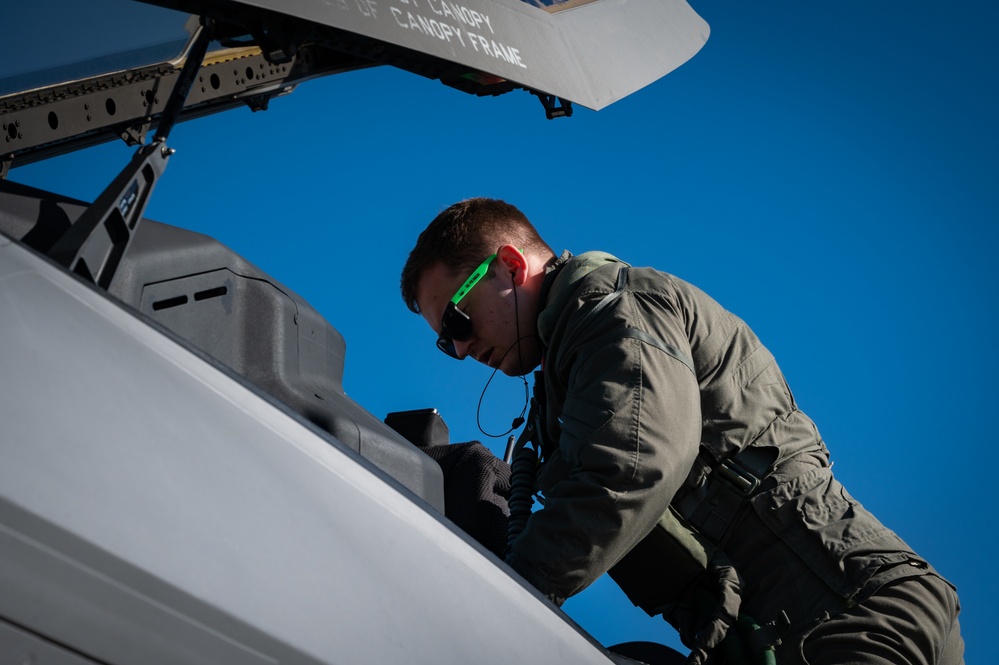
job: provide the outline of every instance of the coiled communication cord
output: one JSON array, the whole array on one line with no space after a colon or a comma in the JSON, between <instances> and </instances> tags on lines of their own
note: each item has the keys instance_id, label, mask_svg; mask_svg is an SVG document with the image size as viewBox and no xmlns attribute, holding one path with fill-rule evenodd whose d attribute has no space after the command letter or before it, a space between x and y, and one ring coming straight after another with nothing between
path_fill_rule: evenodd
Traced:
<instances>
[{"instance_id":1,"label":"coiled communication cord","mask_svg":"<svg viewBox=\"0 0 999 665\"><path fill-rule=\"evenodd\" d=\"M507 453L511 459L510 493L508 502L509 512L507 531L507 542L504 556L509 555L514 541L524 530L532 512L536 483L538 460L538 454L534 447L527 444L526 433L534 428L533 418L530 418L520 439Z\"/></svg>"}]
</instances>

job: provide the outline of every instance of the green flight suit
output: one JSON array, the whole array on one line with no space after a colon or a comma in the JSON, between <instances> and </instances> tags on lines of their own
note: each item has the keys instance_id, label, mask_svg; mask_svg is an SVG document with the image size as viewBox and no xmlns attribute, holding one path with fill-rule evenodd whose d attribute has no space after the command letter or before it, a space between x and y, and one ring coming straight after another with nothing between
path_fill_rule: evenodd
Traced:
<instances>
[{"instance_id":1,"label":"green flight suit","mask_svg":"<svg viewBox=\"0 0 999 665\"><path fill-rule=\"evenodd\" d=\"M558 605L612 568L649 533L671 505L687 519L698 509L697 492L717 463L749 448L772 451L771 476L739 509L736 517L713 535L742 579L742 610L762 623L787 613L791 624L782 654L783 662L802 662L800 641L825 618L839 615L897 580L931 575L953 594L932 568L850 496L831 474L828 452L813 422L798 407L773 357L746 324L695 287L671 275L647 268L633 268L606 253L592 252L573 257L566 252L544 279L537 329L544 346L545 433L549 446L538 479L546 501L513 543L507 562ZM956 622L956 595L951 609L944 612L941 642ZM663 560L661 573L669 574L671 563Z\"/></svg>"}]
</instances>

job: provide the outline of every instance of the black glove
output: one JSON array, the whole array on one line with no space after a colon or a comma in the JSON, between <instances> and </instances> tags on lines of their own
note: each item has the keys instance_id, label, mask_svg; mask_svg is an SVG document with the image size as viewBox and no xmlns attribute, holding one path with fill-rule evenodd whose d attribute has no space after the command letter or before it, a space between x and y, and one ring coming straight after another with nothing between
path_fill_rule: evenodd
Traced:
<instances>
[{"instance_id":1,"label":"black glove","mask_svg":"<svg viewBox=\"0 0 999 665\"><path fill-rule=\"evenodd\" d=\"M733 566L723 554L715 552L707 568L683 603L669 604L663 612L663 616L679 633L682 641L691 651L687 661L689 665L706 665L724 662L719 647L731 628L737 622L741 600L741 579Z\"/></svg>"},{"instance_id":2,"label":"black glove","mask_svg":"<svg viewBox=\"0 0 999 665\"><path fill-rule=\"evenodd\" d=\"M501 558L507 541L508 503L510 488L510 467L478 441L446 445L432 445L421 449L441 466L444 477L445 516L481 544Z\"/></svg>"}]
</instances>

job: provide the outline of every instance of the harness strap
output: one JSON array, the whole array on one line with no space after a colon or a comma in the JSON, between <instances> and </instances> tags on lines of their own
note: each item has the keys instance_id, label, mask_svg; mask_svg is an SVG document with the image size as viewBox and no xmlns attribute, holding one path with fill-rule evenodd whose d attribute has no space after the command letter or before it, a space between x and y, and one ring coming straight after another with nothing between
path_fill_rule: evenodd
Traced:
<instances>
[{"instance_id":1,"label":"harness strap","mask_svg":"<svg viewBox=\"0 0 999 665\"><path fill-rule=\"evenodd\" d=\"M778 453L776 448L751 446L718 464L698 487L681 498L675 504L678 511L692 526L715 543L721 544L728 529L744 502L758 492L763 482L768 476Z\"/></svg>"}]
</instances>

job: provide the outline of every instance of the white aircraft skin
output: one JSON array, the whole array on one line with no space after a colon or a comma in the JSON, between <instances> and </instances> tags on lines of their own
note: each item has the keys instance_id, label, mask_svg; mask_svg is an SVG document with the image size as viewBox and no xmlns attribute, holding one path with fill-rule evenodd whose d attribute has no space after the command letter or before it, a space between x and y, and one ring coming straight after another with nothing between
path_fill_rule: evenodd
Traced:
<instances>
[{"instance_id":1,"label":"white aircraft skin","mask_svg":"<svg viewBox=\"0 0 999 665\"><path fill-rule=\"evenodd\" d=\"M431 506L343 445L319 432L242 381L87 284L14 242L0 240L0 360L5 388L0 413L4 426L0 482L0 615L3 621L104 663L444 663L557 662L608 663L608 656L560 612L533 592L495 557L461 534ZM11 642L0 639L0 654L11 654Z\"/></svg>"}]
</instances>

